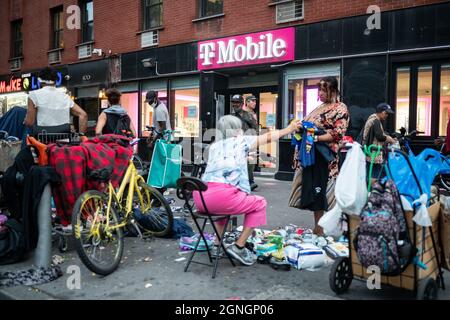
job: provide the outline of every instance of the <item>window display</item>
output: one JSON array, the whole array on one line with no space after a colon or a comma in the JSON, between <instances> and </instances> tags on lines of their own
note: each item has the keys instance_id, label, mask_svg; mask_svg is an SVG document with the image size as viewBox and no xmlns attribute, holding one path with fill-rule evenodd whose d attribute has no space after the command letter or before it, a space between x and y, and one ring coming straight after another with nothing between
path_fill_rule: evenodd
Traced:
<instances>
[{"instance_id":1,"label":"window display","mask_svg":"<svg viewBox=\"0 0 450 320\"><path fill-rule=\"evenodd\" d=\"M174 135L180 137L199 137L199 120L200 114L199 103L199 88L191 89L174 90L172 96L175 97L175 107L174 130L179 132Z\"/></svg>"}]
</instances>

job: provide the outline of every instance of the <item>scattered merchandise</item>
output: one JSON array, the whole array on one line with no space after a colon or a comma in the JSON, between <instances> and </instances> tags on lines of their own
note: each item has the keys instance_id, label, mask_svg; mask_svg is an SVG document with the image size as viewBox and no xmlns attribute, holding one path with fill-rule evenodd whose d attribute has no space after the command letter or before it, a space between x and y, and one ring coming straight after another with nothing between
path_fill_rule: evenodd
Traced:
<instances>
[{"instance_id":1,"label":"scattered merchandise","mask_svg":"<svg viewBox=\"0 0 450 320\"><path fill-rule=\"evenodd\" d=\"M194 236L190 237L181 237L180 240L180 249L184 251L187 251L194 250L200 236L199 234L195 234ZM209 234L205 232L205 236L207 243L206 245L204 239L201 239L199 244L198 251L205 251L207 250L206 246L208 246L208 249L212 247L214 243L214 235Z\"/></svg>"},{"instance_id":2,"label":"scattered merchandise","mask_svg":"<svg viewBox=\"0 0 450 320\"><path fill-rule=\"evenodd\" d=\"M349 251L348 246L343 243L336 242L338 243L331 243L323 247L325 251L331 258L335 259L339 257L348 257L349 255Z\"/></svg>"},{"instance_id":3,"label":"scattered merchandise","mask_svg":"<svg viewBox=\"0 0 450 320\"><path fill-rule=\"evenodd\" d=\"M306 243L304 244L296 244L285 247L285 253L287 257L288 262L295 268L300 270L303 269L307 269L313 270L321 267L325 264L325 260L326 256L324 251L316 246L311 244Z\"/></svg>"},{"instance_id":4,"label":"scattered merchandise","mask_svg":"<svg viewBox=\"0 0 450 320\"><path fill-rule=\"evenodd\" d=\"M248 238L246 246L249 250L255 253L259 264L267 264L275 270L280 270L289 271L293 267L300 270L314 271L328 264L332 260L327 255L334 259L348 256L348 240L343 236L337 241L332 237L323 237L315 235L311 229L304 228L291 224L284 227L280 227L274 230L255 229L252 235ZM234 243L239 237L244 227L240 226L233 231L226 232L224 240L226 245Z\"/></svg>"}]
</instances>

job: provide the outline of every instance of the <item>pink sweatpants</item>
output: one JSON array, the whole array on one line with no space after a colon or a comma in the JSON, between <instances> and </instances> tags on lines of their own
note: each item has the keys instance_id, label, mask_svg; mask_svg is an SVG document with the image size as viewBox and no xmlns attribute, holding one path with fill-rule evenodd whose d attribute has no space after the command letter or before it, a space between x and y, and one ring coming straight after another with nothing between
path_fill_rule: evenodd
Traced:
<instances>
[{"instance_id":1,"label":"pink sweatpants","mask_svg":"<svg viewBox=\"0 0 450 320\"><path fill-rule=\"evenodd\" d=\"M248 194L228 184L210 182L208 185L208 190L202 193L209 213L219 215L233 215L244 214L244 227L256 228L266 224L266 209L267 201L262 197ZM200 196L198 192L194 192L193 196L196 207L200 212L205 211ZM225 225L225 220L220 220L218 224Z\"/></svg>"}]
</instances>

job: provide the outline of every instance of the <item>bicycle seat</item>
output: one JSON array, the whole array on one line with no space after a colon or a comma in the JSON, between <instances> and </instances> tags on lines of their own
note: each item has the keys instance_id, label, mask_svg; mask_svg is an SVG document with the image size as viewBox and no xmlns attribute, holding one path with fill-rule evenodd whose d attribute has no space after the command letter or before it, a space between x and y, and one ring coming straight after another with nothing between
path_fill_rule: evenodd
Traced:
<instances>
[{"instance_id":1,"label":"bicycle seat","mask_svg":"<svg viewBox=\"0 0 450 320\"><path fill-rule=\"evenodd\" d=\"M113 169L112 167L108 167L106 168L94 170L91 170L88 175L88 179L96 181L104 182L108 182L110 180Z\"/></svg>"}]
</instances>

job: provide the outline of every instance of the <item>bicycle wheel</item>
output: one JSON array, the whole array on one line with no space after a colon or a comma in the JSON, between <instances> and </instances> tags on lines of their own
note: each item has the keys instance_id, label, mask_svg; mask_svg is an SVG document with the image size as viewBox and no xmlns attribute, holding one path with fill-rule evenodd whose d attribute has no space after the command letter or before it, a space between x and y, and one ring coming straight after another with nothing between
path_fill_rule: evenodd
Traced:
<instances>
[{"instance_id":1,"label":"bicycle wheel","mask_svg":"<svg viewBox=\"0 0 450 320\"><path fill-rule=\"evenodd\" d=\"M138 217L135 211L135 217L138 223L144 230L148 234L159 237L163 237L168 235L172 232L173 218L173 214L170 207L161 193L154 188L141 181L139 184L139 191L142 197L142 203L139 199L139 203L140 213Z\"/></svg>"},{"instance_id":2,"label":"bicycle wheel","mask_svg":"<svg viewBox=\"0 0 450 320\"><path fill-rule=\"evenodd\" d=\"M106 214L108 199L106 194L93 190L84 193L78 198L75 204L72 215L72 224L76 250L85 266L94 273L106 276L115 271L119 265L122 257L124 245L123 233L121 228L110 229L119 223L117 214L112 205L110 212L110 219L109 224L106 218Z\"/></svg>"}]
</instances>

